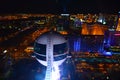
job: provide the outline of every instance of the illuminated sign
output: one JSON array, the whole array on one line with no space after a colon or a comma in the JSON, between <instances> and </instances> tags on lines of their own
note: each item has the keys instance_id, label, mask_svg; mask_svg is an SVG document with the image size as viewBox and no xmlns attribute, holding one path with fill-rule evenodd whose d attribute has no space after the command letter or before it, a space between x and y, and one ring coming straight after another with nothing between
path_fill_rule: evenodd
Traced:
<instances>
[{"instance_id":1,"label":"illuminated sign","mask_svg":"<svg viewBox=\"0 0 120 80\"><path fill-rule=\"evenodd\" d=\"M116 36L120 36L120 34L113 34Z\"/></svg>"}]
</instances>

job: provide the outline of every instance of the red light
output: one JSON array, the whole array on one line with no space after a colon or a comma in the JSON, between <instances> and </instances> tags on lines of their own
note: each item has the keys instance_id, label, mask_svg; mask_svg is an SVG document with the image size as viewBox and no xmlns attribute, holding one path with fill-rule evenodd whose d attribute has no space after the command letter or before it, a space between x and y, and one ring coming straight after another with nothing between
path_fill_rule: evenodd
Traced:
<instances>
[{"instance_id":1,"label":"red light","mask_svg":"<svg viewBox=\"0 0 120 80\"><path fill-rule=\"evenodd\" d=\"M113 34L116 36L120 36L120 34Z\"/></svg>"}]
</instances>

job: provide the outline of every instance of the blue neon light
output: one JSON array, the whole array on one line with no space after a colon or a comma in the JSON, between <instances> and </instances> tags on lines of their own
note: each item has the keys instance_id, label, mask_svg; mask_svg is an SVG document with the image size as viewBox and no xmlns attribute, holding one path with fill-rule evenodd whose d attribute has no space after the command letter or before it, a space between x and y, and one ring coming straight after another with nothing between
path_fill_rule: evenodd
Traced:
<instances>
[{"instance_id":1,"label":"blue neon light","mask_svg":"<svg viewBox=\"0 0 120 80\"><path fill-rule=\"evenodd\" d=\"M104 55L109 56L113 55L112 54L111 52L106 52L105 50Z\"/></svg>"},{"instance_id":2,"label":"blue neon light","mask_svg":"<svg viewBox=\"0 0 120 80\"><path fill-rule=\"evenodd\" d=\"M75 52L79 52L80 50L80 40L78 39L79 40L75 40L74 43L74 50Z\"/></svg>"}]
</instances>

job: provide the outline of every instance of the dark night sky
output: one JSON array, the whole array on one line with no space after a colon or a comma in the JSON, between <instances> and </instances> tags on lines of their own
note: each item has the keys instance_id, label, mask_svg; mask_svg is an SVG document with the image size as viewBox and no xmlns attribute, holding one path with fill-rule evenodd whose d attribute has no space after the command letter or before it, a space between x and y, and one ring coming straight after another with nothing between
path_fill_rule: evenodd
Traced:
<instances>
[{"instance_id":1,"label":"dark night sky","mask_svg":"<svg viewBox=\"0 0 120 80\"><path fill-rule=\"evenodd\" d=\"M63 12L72 13L100 13L98 12L107 13L118 13L118 12L120 9L120 0L3 0L3 1L1 0L0 3L0 14L9 13L65 13Z\"/></svg>"}]
</instances>

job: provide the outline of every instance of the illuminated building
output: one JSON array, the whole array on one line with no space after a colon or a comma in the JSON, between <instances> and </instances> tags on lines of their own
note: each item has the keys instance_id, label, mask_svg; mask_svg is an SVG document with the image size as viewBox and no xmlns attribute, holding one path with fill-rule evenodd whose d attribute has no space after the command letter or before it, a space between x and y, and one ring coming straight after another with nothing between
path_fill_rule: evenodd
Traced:
<instances>
[{"instance_id":1,"label":"illuminated building","mask_svg":"<svg viewBox=\"0 0 120 80\"><path fill-rule=\"evenodd\" d=\"M97 20L99 23L106 24L105 17L104 15L100 13L99 16L98 20Z\"/></svg>"},{"instance_id":2,"label":"illuminated building","mask_svg":"<svg viewBox=\"0 0 120 80\"><path fill-rule=\"evenodd\" d=\"M102 50L103 44L103 40L105 38L101 35L85 35L81 36L81 50L80 48L81 52L102 52L103 48Z\"/></svg>"},{"instance_id":3,"label":"illuminated building","mask_svg":"<svg viewBox=\"0 0 120 80\"><path fill-rule=\"evenodd\" d=\"M111 52L113 54L120 53L120 14L119 12L117 26L116 27L116 31L106 31L105 34L104 47L105 51L107 52Z\"/></svg>"},{"instance_id":4,"label":"illuminated building","mask_svg":"<svg viewBox=\"0 0 120 80\"><path fill-rule=\"evenodd\" d=\"M120 13L119 11L118 20L116 31L120 31Z\"/></svg>"},{"instance_id":5,"label":"illuminated building","mask_svg":"<svg viewBox=\"0 0 120 80\"><path fill-rule=\"evenodd\" d=\"M106 29L105 28L107 27L101 24L96 24L98 23L94 24L90 24L84 23L82 25L82 33L80 34L85 35L104 35L104 33Z\"/></svg>"},{"instance_id":6,"label":"illuminated building","mask_svg":"<svg viewBox=\"0 0 120 80\"><path fill-rule=\"evenodd\" d=\"M39 37L36 39L34 46L34 53L35 57L42 65L47 66L45 77L45 80L60 80L56 78L60 78L59 67L62 63L66 60L68 52L68 44L66 39L60 34L56 32L52 31L48 32L47 32L43 34Z\"/></svg>"},{"instance_id":7,"label":"illuminated building","mask_svg":"<svg viewBox=\"0 0 120 80\"><path fill-rule=\"evenodd\" d=\"M90 24L84 23L82 25L82 30L81 35L75 36L70 36L69 38L70 48L71 52L102 52L103 50L103 45L104 37L104 33L106 29L106 26L105 26L101 24L96 24L98 23L94 24Z\"/></svg>"},{"instance_id":8,"label":"illuminated building","mask_svg":"<svg viewBox=\"0 0 120 80\"><path fill-rule=\"evenodd\" d=\"M81 27L82 22L80 21L83 21L77 18L76 17L74 21L74 25L76 28L79 27L77 28Z\"/></svg>"},{"instance_id":9,"label":"illuminated building","mask_svg":"<svg viewBox=\"0 0 120 80\"><path fill-rule=\"evenodd\" d=\"M69 38L70 52L79 52L77 53L82 52L102 52L103 50L103 46L104 36L102 35L82 35L78 36L72 36Z\"/></svg>"},{"instance_id":10,"label":"illuminated building","mask_svg":"<svg viewBox=\"0 0 120 80\"><path fill-rule=\"evenodd\" d=\"M84 35L88 35L89 33L87 26L87 24L85 22L82 26L82 34Z\"/></svg>"},{"instance_id":11,"label":"illuminated building","mask_svg":"<svg viewBox=\"0 0 120 80\"><path fill-rule=\"evenodd\" d=\"M120 31L120 18L119 18L117 27L116 31Z\"/></svg>"},{"instance_id":12,"label":"illuminated building","mask_svg":"<svg viewBox=\"0 0 120 80\"><path fill-rule=\"evenodd\" d=\"M108 31L110 32L106 32L105 35L105 39L104 43L105 45L104 46L106 51L109 51L113 53L119 53L120 51L120 31Z\"/></svg>"},{"instance_id":13,"label":"illuminated building","mask_svg":"<svg viewBox=\"0 0 120 80\"><path fill-rule=\"evenodd\" d=\"M60 31L67 31L69 29L70 19L69 21L70 17L69 14L61 14L60 18L58 18L57 23L57 27L56 25L57 29L58 33Z\"/></svg>"}]
</instances>

